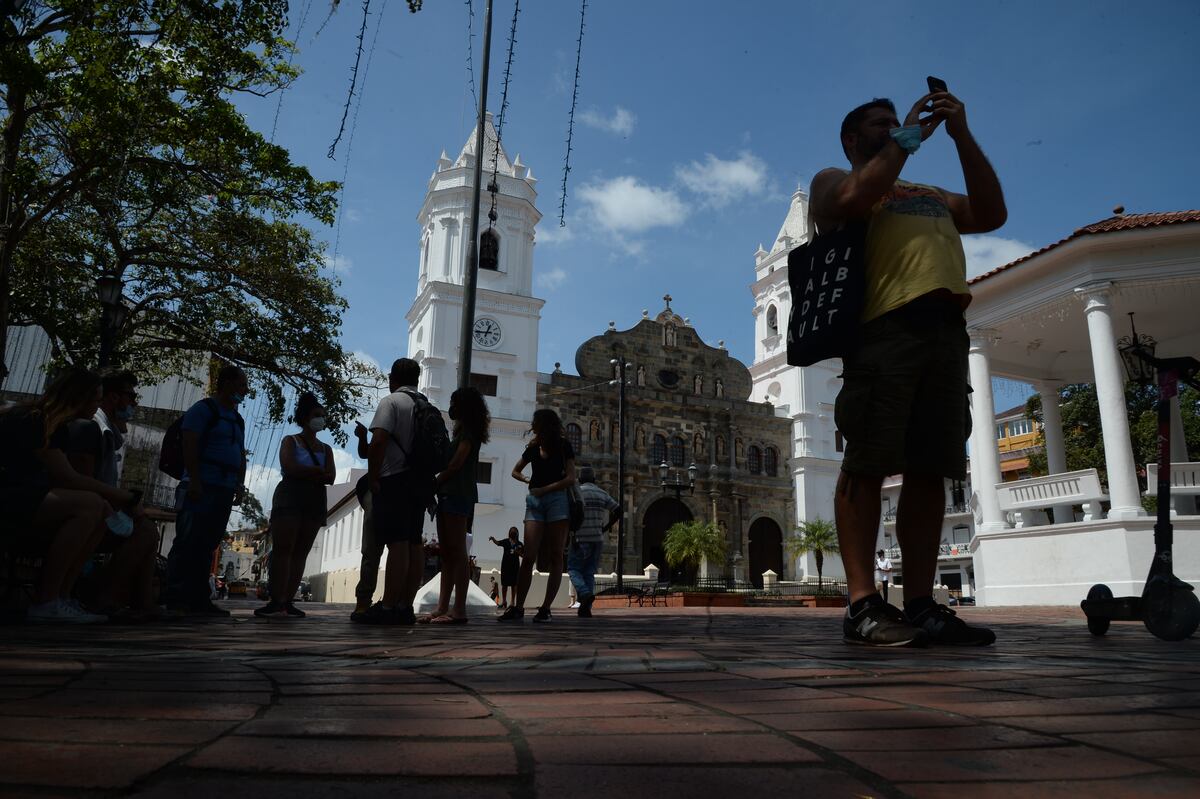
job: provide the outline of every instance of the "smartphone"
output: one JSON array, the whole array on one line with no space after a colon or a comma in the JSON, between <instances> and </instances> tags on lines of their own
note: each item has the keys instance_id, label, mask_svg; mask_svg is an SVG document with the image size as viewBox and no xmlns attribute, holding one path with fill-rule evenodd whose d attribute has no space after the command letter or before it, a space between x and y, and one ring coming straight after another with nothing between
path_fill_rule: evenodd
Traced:
<instances>
[{"instance_id":1,"label":"smartphone","mask_svg":"<svg viewBox=\"0 0 1200 799\"><path fill-rule=\"evenodd\" d=\"M948 88L946 82L939 78L932 76L927 76L927 85L930 93L944 92L948 92Z\"/></svg>"}]
</instances>

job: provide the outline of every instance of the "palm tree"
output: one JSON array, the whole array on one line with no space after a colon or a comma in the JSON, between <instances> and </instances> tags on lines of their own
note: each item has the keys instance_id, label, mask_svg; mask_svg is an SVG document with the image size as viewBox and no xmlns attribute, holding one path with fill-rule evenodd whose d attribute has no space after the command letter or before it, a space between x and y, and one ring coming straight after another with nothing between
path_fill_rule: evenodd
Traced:
<instances>
[{"instance_id":1,"label":"palm tree","mask_svg":"<svg viewBox=\"0 0 1200 799\"><path fill-rule=\"evenodd\" d=\"M818 517L796 525L796 535L785 541L785 547L790 557L794 560L810 552L814 554L818 575L818 591L822 586L822 575L824 554L840 554L836 525L832 522Z\"/></svg>"},{"instance_id":2,"label":"palm tree","mask_svg":"<svg viewBox=\"0 0 1200 799\"><path fill-rule=\"evenodd\" d=\"M707 522L690 521L677 523L667 530L663 542L663 551L669 566L676 568L682 566L698 567L702 559L717 560L723 558L726 548L725 538L721 530L714 524Z\"/></svg>"}]
</instances>

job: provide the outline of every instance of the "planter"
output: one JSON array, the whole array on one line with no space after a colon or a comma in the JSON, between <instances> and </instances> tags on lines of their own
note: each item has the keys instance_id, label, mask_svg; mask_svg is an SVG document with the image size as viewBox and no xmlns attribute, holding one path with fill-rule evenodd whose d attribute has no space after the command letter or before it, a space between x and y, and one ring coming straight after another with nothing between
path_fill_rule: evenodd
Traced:
<instances>
[{"instance_id":1,"label":"planter","mask_svg":"<svg viewBox=\"0 0 1200 799\"><path fill-rule=\"evenodd\" d=\"M744 607L746 603L746 594L724 593L686 592L676 596L682 596L682 606L687 607Z\"/></svg>"},{"instance_id":2,"label":"planter","mask_svg":"<svg viewBox=\"0 0 1200 799\"><path fill-rule=\"evenodd\" d=\"M845 596L816 595L803 595L796 598L805 602L809 607L838 608L844 608L847 604L847 600Z\"/></svg>"}]
</instances>

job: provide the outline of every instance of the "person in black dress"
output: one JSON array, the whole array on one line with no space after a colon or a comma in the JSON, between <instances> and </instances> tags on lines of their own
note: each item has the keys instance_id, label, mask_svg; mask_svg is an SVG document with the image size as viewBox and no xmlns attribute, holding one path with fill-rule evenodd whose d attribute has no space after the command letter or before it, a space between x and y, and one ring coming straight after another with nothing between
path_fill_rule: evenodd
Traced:
<instances>
[{"instance_id":1,"label":"person in black dress","mask_svg":"<svg viewBox=\"0 0 1200 799\"><path fill-rule=\"evenodd\" d=\"M501 608L506 610L509 606L509 595L511 591L514 604L516 600L516 589L518 581L520 566L520 559L523 553L523 545L519 538L519 530L514 526L509 529L507 538L501 542L492 537L488 540L504 549L501 562Z\"/></svg>"}]
</instances>

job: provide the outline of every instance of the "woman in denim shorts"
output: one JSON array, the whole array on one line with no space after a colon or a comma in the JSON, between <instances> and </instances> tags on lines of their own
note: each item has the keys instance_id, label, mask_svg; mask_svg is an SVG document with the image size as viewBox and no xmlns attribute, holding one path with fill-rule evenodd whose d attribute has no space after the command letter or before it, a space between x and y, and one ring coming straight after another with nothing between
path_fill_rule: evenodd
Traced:
<instances>
[{"instance_id":1,"label":"woman in denim shorts","mask_svg":"<svg viewBox=\"0 0 1200 799\"><path fill-rule=\"evenodd\" d=\"M467 539L478 497L477 486L478 458L481 445L489 440L490 416L485 400L477 389L463 386L452 394L448 413L454 424L451 448L453 454L447 468L437 476L438 494L437 527L441 560L441 579L438 606L427 620L434 624L463 624L467 622L466 601L469 575ZM454 607L450 608L451 592L454 596Z\"/></svg>"},{"instance_id":2,"label":"woman in denim shorts","mask_svg":"<svg viewBox=\"0 0 1200 799\"><path fill-rule=\"evenodd\" d=\"M529 484L525 518L525 551L530 554L523 559L518 580L516 603L499 617L499 621L521 621L524 615L524 602L530 587L535 560L549 570L545 599L534 617L535 622L551 621L550 606L559 589L563 568L563 554L569 527L569 510L568 489L575 484L575 452L566 438L561 420L554 410L540 409L534 413L531 425L533 439L512 471L513 478ZM531 476L527 478L523 473L527 465L531 466Z\"/></svg>"}]
</instances>

